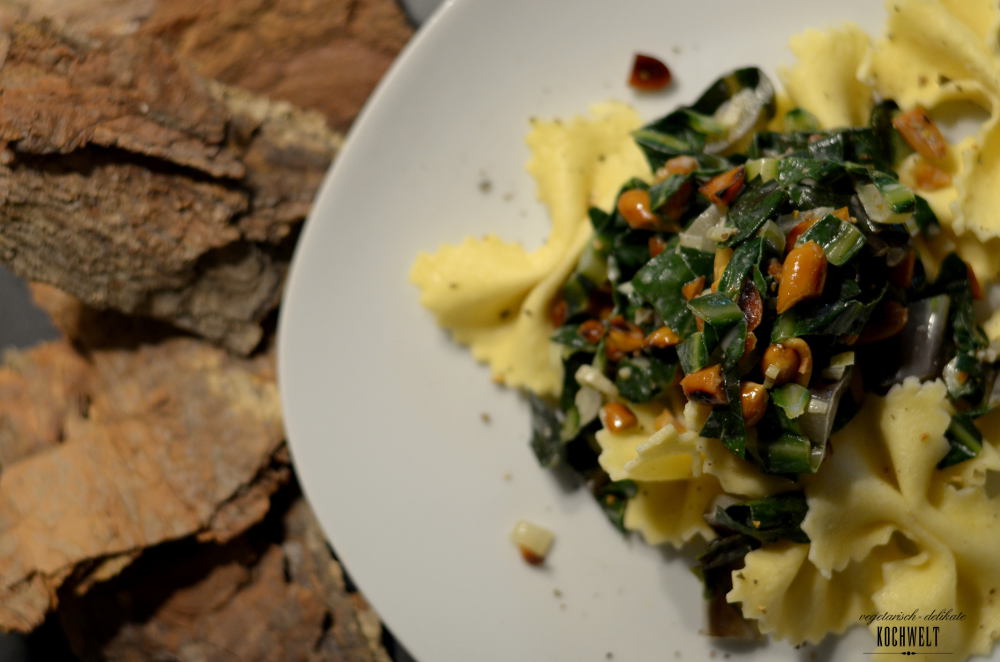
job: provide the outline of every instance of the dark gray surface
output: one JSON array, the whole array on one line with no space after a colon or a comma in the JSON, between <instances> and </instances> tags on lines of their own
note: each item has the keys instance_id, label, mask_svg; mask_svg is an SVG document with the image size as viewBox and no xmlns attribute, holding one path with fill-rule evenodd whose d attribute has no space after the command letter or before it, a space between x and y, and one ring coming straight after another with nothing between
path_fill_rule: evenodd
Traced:
<instances>
[{"instance_id":1,"label":"dark gray surface","mask_svg":"<svg viewBox=\"0 0 1000 662\"><path fill-rule=\"evenodd\" d=\"M15 348L26 348L42 341L58 338L58 333L47 316L33 304L25 283L6 269L0 266L0 308L3 312L3 323L0 323L0 350L5 351ZM0 662L24 662L30 659L23 639L16 635L8 635L0 633Z\"/></svg>"},{"instance_id":2,"label":"dark gray surface","mask_svg":"<svg viewBox=\"0 0 1000 662\"><path fill-rule=\"evenodd\" d=\"M0 349L21 348L29 347L41 341L58 338L58 333L45 313L36 307L32 302L25 283L5 268L0 267L0 306L3 321L0 325Z\"/></svg>"}]
</instances>

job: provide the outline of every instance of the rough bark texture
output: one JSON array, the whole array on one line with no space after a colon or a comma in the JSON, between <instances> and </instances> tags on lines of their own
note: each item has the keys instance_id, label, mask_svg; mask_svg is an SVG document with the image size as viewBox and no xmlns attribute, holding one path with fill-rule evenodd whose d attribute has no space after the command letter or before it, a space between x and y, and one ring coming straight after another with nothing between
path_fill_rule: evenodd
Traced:
<instances>
[{"instance_id":1,"label":"rough bark texture","mask_svg":"<svg viewBox=\"0 0 1000 662\"><path fill-rule=\"evenodd\" d=\"M58 286L34 284L32 293L67 339L6 356L0 375L0 629L30 630L54 607L44 631L55 623L83 659L272 660L348 660L386 662L378 619L359 594L349 590L317 524L298 494L282 438L272 363L269 316L275 306L295 235L340 138L327 127L344 130L411 32L394 0L0 0L0 259L22 275ZM261 350L254 358L238 358L201 340L177 334L180 327L242 354ZM229 86L235 85L321 112L310 114Z\"/></svg>"},{"instance_id":2,"label":"rough bark texture","mask_svg":"<svg viewBox=\"0 0 1000 662\"><path fill-rule=\"evenodd\" d=\"M141 28L141 33L156 35L175 47L176 52L190 59L201 73L217 80L320 111L335 129L346 130L360 107L413 31L394 0L173 0L160 2Z\"/></svg>"},{"instance_id":3,"label":"rough bark texture","mask_svg":"<svg viewBox=\"0 0 1000 662\"><path fill-rule=\"evenodd\" d=\"M30 630L56 605L56 592L68 582L78 585L95 572L98 580L115 573L145 547L190 536L222 542L262 518L271 493L289 477L271 354L243 360L194 338L174 338L132 349L101 349L70 358L81 406L62 408L63 418L48 420L57 442L4 468L0 491L0 628ZM72 354L66 342L44 345L21 354L21 364ZM56 378L48 384L54 391L62 388Z\"/></svg>"},{"instance_id":4,"label":"rough bark texture","mask_svg":"<svg viewBox=\"0 0 1000 662\"><path fill-rule=\"evenodd\" d=\"M273 512L265 522L225 545L171 544L151 553L114 579L93 589L84 597L66 596L59 616L74 652L83 659L111 659L123 662L144 662L151 659L195 661L218 660L310 662L324 660L389 662L381 643L378 621L359 595L348 593L340 567L332 557L312 513L300 497L289 503L279 494Z\"/></svg>"},{"instance_id":5,"label":"rough bark texture","mask_svg":"<svg viewBox=\"0 0 1000 662\"><path fill-rule=\"evenodd\" d=\"M10 32L6 52L0 47L0 145L7 144L0 157L0 258L21 276L54 284L91 305L164 320L245 354L258 345L263 335L261 322L276 307L295 235L339 142L320 117L203 79L154 40L134 36L93 42L72 39L43 24L17 23Z\"/></svg>"}]
</instances>

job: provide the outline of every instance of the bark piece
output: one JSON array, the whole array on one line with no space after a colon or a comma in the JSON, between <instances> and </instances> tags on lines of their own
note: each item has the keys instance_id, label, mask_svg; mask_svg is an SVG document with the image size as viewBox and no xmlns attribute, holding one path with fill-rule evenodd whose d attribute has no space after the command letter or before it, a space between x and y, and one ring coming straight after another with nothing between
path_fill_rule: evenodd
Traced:
<instances>
[{"instance_id":1,"label":"bark piece","mask_svg":"<svg viewBox=\"0 0 1000 662\"><path fill-rule=\"evenodd\" d=\"M95 349L88 352L86 372L80 379L88 406L82 409L65 407L61 443L5 467L0 477L0 629L30 630L56 604L58 588L82 583L94 572L99 579L122 567L141 549L167 541L198 535L206 539L227 540L266 513L268 498L289 476L272 354L242 360L197 339L179 337L130 349ZM21 361L33 361L49 353L66 351L64 342L25 351Z\"/></svg>"},{"instance_id":2,"label":"bark piece","mask_svg":"<svg viewBox=\"0 0 1000 662\"><path fill-rule=\"evenodd\" d=\"M162 659L186 661L215 660L254 660L390 662L379 641L381 629L367 622L372 614L361 596L348 593L339 564L331 556L315 518L300 497L289 505L279 502L268 520L225 546L176 544L153 550L118 577L81 598L67 598L59 613L74 651L84 659L113 659L122 662Z\"/></svg>"},{"instance_id":3,"label":"bark piece","mask_svg":"<svg viewBox=\"0 0 1000 662\"><path fill-rule=\"evenodd\" d=\"M64 437L64 424L67 418L80 415L88 406L88 391L89 367L84 359L66 343L47 343L29 352L12 351L8 353L0 370L0 470L22 459L57 445Z\"/></svg>"},{"instance_id":4,"label":"bark piece","mask_svg":"<svg viewBox=\"0 0 1000 662\"><path fill-rule=\"evenodd\" d=\"M263 321L277 305L296 234L339 142L322 117L209 81L146 35L86 41L69 37L44 24L18 23L9 31L6 56L0 59L0 146L6 144L0 163L0 258L22 277L54 284L92 306L163 320L246 354L261 342Z\"/></svg>"},{"instance_id":5,"label":"bark piece","mask_svg":"<svg viewBox=\"0 0 1000 662\"><path fill-rule=\"evenodd\" d=\"M380 78L413 32L395 0L334 0L323 3L307 0L161 0L140 31L163 38L195 65L204 76L323 112L332 126L345 131Z\"/></svg>"}]
</instances>

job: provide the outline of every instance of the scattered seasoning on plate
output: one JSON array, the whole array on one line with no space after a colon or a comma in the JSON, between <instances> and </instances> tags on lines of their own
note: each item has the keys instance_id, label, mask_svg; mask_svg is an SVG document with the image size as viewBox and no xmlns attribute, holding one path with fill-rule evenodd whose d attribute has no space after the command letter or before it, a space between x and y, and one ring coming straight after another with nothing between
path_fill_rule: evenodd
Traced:
<instances>
[{"instance_id":1,"label":"scattered seasoning on plate","mask_svg":"<svg viewBox=\"0 0 1000 662\"><path fill-rule=\"evenodd\" d=\"M637 53L635 56L629 80L629 85L637 90L648 91L657 91L665 88L672 82L672 73L665 63L653 56Z\"/></svg>"}]
</instances>

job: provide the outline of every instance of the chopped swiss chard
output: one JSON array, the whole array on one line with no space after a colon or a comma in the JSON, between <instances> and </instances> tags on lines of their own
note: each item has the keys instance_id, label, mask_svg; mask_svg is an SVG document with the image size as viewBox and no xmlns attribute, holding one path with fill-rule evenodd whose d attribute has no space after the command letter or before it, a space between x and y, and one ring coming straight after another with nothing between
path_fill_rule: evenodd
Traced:
<instances>
[{"instance_id":1,"label":"chopped swiss chard","mask_svg":"<svg viewBox=\"0 0 1000 662\"><path fill-rule=\"evenodd\" d=\"M729 215L729 222L737 231L731 243L737 244L751 236L769 219L778 215L788 200L787 194L776 180L766 182L756 180L749 183L743 193L730 208Z\"/></svg>"},{"instance_id":2,"label":"chopped swiss chard","mask_svg":"<svg viewBox=\"0 0 1000 662\"><path fill-rule=\"evenodd\" d=\"M630 401L640 403L649 401L662 392L664 388L673 382L677 364L667 364L654 358L640 356L626 358L619 363L616 372L615 384L621 396Z\"/></svg>"},{"instance_id":3,"label":"chopped swiss chard","mask_svg":"<svg viewBox=\"0 0 1000 662\"><path fill-rule=\"evenodd\" d=\"M959 413L954 415L946 431L946 437L949 443L949 451L939 463L937 468L945 468L976 457L982 449L983 437L971 416Z\"/></svg>"},{"instance_id":4,"label":"chopped swiss chard","mask_svg":"<svg viewBox=\"0 0 1000 662\"><path fill-rule=\"evenodd\" d=\"M563 456L562 421L559 409L551 405L541 398L533 394L528 397L531 411L532 432L531 437L531 447L539 463L544 467L555 467L561 462Z\"/></svg>"},{"instance_id":5,"label":"chopped swiss chard","mask_svg":"<svg viewBox=\"0 0 1000 662\"><path fill-rule=\"evenodd\" d=\"M684 286L699 277L711 278L713 258L712 254L679 246L675 243L647 262L636 274L631 282L636 294L652 306L667 325L675 332L685 337L695 330L695 318L688 308L681 291Z\"/></svg>"},{"instance_id":6,"label":"chopped swiss chard","mask_svg":"<svg viewBox=\"0 0 1000 662\"><path fill-rule=\"evenodd\" d=\"M813 241L819 244L823 249L828 261L835 266L841 266L850 260L866 243L866 237L851 224L846 222L835 216L829 215L816 223L800 236L798 243Z\"/></svg>"},{"instance_id":7,"label":"chopped swiss chard","mask_svg":"<svg viewBox=\"0 0 1000 662\"><path fill-rule=\"evenodd\" d=\"M631 480L620 480L605 484L597 489L594 494L608 518L616 528L625 533L624 521L625 511L628 501L638 494L638 484Z\"/></svg>"},{"instance_id":8,"label":"chopped swiss chard","mask_svg":"<svg viewBox=\"0 0 1000 662\"><path fill-rule=\"evenodd\" d=\"M808 543L810 538L801 530L801 524L809 510L803 492L787 492L717 509L714 515L714 519L717 526L751 537L764 544L785 540L802 543Z\"/></svg>"},{"instance_id":9,"label":"chopped swiss chard","mask_svg":"<svg viewBox=\"0 0 1000 662\"><path fill-rule=\"evenodd\" d=\"M743 312L730 296L722 292L712 292L695 298L688 301L688 307L695 316L716 327L729 325L745 317Z\"/></svg>"}]
</instances>

